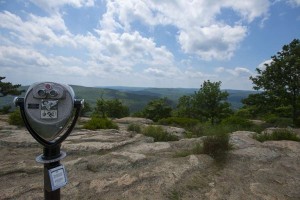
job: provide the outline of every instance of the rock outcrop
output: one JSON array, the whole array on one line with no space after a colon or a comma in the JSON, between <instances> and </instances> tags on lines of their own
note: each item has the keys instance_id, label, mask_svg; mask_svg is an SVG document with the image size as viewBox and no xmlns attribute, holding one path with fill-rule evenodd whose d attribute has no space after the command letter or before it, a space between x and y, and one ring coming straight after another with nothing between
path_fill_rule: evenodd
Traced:
<instances>
[{"instance_id":1,"label":"rock outcrop","mask_svg":"<svg viewBox=\"0 0 300 200\"><path fill-rule=\"evenodd\" d=\"M252 139L253 132L232 132L230 141L233 148L228 154L227 159L221 163L217 163L209 155L190 155L183 157L176 156L176 152L185 151L202 142L202 138L183 139L172 142L158 142L154 143L152 138L130 132L125 129L117 130L105 130L91 131L78 129L73 132L62 145L62 149L68 153L67 157L60 162L65 165L68 172L69 183L61 189L62 199L207 199L289 199L293 200L300 199L300 143L289 141L270 141L262 143ZM0 132L0 149L2 157L0 167L0 182L1 194L0 199L43 199L43 166L35 162L35 157L42 153L42 147L34 141L25 129L8 126L6 122L2 120Z\"/></svg>"}]
</instances>

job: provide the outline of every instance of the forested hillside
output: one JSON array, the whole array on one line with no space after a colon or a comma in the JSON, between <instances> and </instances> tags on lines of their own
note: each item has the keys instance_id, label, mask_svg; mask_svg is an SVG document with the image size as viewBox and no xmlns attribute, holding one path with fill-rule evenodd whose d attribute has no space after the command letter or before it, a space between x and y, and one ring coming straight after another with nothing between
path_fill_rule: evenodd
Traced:
<instances>
[{"instance_id":1,"label":"forested hillside","mask_svg":"<svg viewBox=\"0 0 300 200\"><path fill-rule=\"evenodd\" d=\"M192 94L199 89L193 88L160 88L126 87L88 87L72 85L77 98L82 98L86 100L93 108L97 100L101 98L108 99L118 99L122 101L125 105L129 107L131 114L140 110L150 101L157 98L166 97L172 101L175 107L180 96ZM254 91L232 90L226 90L229 94L228 101L231 105L233 109L237 109L242 106L241 99L248 97L249 94L258 93ZM0 99L0 108L5 105L12 104L14 97L12 96L7 96ZM21 89L27 90L28 86L22 86ZM25 93L22 94L24 97Z\"/></svg>"}]
</instances>

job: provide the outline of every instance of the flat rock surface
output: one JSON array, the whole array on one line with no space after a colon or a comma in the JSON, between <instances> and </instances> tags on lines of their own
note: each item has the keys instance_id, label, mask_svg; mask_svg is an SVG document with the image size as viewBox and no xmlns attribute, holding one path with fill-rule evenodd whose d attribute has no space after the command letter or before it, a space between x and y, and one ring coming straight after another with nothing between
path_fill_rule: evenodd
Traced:
<instances>
[{"instance_id":1,"label":"flat rock surface","mask_svg":"<svg viewBox=\"0 0 300 200\"><path fill-rule=\"evenodd\" d=\"M229 153L226 160L216 163L212 157L202 154L179 157L175 154L190 149L197 144L202 142L202 138L183 139L173 142L158 142L154 143L152 139L139 134L128 132L124 129L116 130L104 130L92 131L76 129L72 133L62 145L62 150L67 151L67 157L60 162L66 166L69 183L61 189L61 199L109 199L194 199L233 199L248 199L293 200L300 199L300 143L289 141L270 141L261 143L251 138L254 133L242 131L232 133L230 141L233 148ZM35 157L42 153L42 147L35 142L25 129L7 125L5 118L0 118L0 149L1 153L0 172L0 186L1 192L0 199L43 199L43 166L35 161Z\"/></svg>"}]
</instances>

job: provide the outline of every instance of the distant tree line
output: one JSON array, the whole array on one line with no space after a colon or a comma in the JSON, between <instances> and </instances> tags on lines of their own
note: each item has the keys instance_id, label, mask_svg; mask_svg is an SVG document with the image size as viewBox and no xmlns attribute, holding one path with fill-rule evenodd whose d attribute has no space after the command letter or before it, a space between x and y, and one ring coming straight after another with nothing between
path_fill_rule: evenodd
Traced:
<instances>
[{"instance_id":1,"label":"distant tree line","mask_svg":"<svg viewBox=\"0 0 300 200\"><path fill-rule=\"evenodd\" d=\"M172 102L168 99L166 97L152 100L139 112L133 114L134 116L147 118L152 120L156 122L161 119L166 118L173 116L179 117L194 118L198 119L200 121L210 121L212 125L220 122L224 118L228 116L234 112L230 109L230 105L227 101L228 93L226 92L222 92L220 88L222 82L212 82L208 81L204 81L199 90L192 95L188 96L184 96L180 97L178 105L174 110L172 107ZM102 98L97 101L93 114L103 118L107 117L114 118L119 118L129 116L129 111L128 107L124 105L121 101L117 99L109 100L105 100Z\"/></svg>"}]
</instances>

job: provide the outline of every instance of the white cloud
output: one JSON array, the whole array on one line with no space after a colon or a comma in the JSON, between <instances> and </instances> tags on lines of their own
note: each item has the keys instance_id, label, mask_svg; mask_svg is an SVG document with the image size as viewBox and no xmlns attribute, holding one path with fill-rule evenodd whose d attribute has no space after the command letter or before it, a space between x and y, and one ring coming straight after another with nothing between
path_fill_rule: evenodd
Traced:
<instances>
[{"instance_id":1,"label":"white cloud","mask_svg":"<svg viewBox=\"0 0 300 200\"><path fill-rule=\"evenodd\" d=\"M76 58L72 57L53 56L49 57L42 54L38 52L33 49L25 48L20 48L9 46L0 46L0 60L1 66L7 68L7 67L11 68L13 72L21 71L25 71L32 74L45 74L57 76L86 76L89 72L83 68L87 66L76 66L76 64L84 64Z\"/></svg>"},{"instance_id":2,"label":"white cloud","mask_svg":"<svg viewBox=\"0 0 300 200\"><path fill-rule=\"evenodd\" d=\"M234 76L249 77L251 74L252 76L252 73L249 69L241 67L237 67L233 69L227 69L226 71Z\"/></svg>"},{"instance_id":3,"label":"white cloud","mask_svg":"<svg viewBox=\"0 0 300 200\"><path fill-rule=\"evenodd\" d=\"M144 70L145 73L156 76L157 77L165 77L166 75L166 74L163 70L156 68L148 68Z\"/></svg>"},{"instance_id":4,"label":"white cloud","mask_svg":"<svg viewBox=\"0 0 300 200\"><path fill-rule=\"evenodd\" d=\"M173 1L156 1L134 0L130 1L114 0L107 0L108 11L103 17L100 23L103 28L109 28L114 31L120 29L130 31L132 22L139 21L151 26L162 25L171 25L178 28L178 40L183 51L190 54L195 54L206 60L215 59L227 59L231 58L233 54L238 47L240 42L246 37L247 29L246 25L236 25L242 23L246 24L252 22L255 18L268 16L268 10L270 5L268 0L238 1L240 0L225 0L214 2L204 0L194 1L179 0ZM236 22L237 24L232 26L220 22L216 20L216 16L222 13L222 8L230 8L240 16L240 20Z\"/></svg>"},{"instance_id":5,"label":"white cloud","mask_svg":"<svg viewBox=\"0 0 300 200\"><path fill-rule=\"evenodd\" d=\"M23 20L18 16L7 11L0 13L0 21L4 21L0 25L0 27L8 30L13 40L20 40L14 44L20 43L24 45L29 46L32 51L39 45L48 46L52 48L60 47L61 49L68 48L84 53L76 63L88 61L89 65L83 64L86 68L84 75L88 74L101 76L108 73L123 73L127 74L131 72L134 67L145 68L152 66L166 70L175 67L173 54L163 46L157 46L153 39L142 37L139 32L127 32L119 33L104 29L101 30L95 29L95 35L89 32L84 35L72 35L69 31L60 15L56 15L48 17L39 17L30 13L27 20ZM60 62L56 65L67 65L69 68L61 70L69 73L79 71L75 63L71 64L56 57L55 60ZM7 61L3 56L0 60L2 64ZM40 57L47 58L47 55L43 55L39 53ZM39 67L39 62L35 64ZM75 68L70 66L75 64ZM13 43L5 42L11 45ZM14 47L16 51L18 47ZM9 62L12 63L13 59ZM38 52L36 49L34 52Z\"/></svg>"},{"instance_id":6,"label":"white cloud","mask_svg":"<svg viewBox=\"0 0 300 200\"><path fill-rule=\"evenodd\" d=\"M223 67L219 67L215 69L216 74L217 73L221 73L225 71L225 68Z\"/></svg>"},{"instance_id":7,"label":"white cloud","mask_svg":"<svg viewBox=\"0 0 300 200\"><path fill-rule=\"evenodd\" d=\"M217 81L218 75L210 74L209 70L196 70L191 66L195 66L194 57L206 60L218 59L219 60L230 59L249 32L247 27L254 19L267 17L269 5L268 0L254 0L247 2L235 0L208 1L204 0L192 1L181 0L167 1L156 1L134 0L130 1L114 0L107 0L106 11L99 20L99 24L93 31L79 34L72 33L68 28L65 23L61 8L66 5L76 8L94 6L94 0L55 0L51 1L31 0L31 2L48 12L49 16L40 16L24 13L19 16L11 12L6 11L0 12L0 27L3 31L0 35L0 71L11 66L16 68L20 66L32 73L42 69L46 73L69 79L67 75L89 77L89 81L102 79L107 80L113 80L117 83L139 78L141 85L146 81L149 86L153 80L159 80L170 86L175 82L183 86L189 86L187 82L195 83L199 86L203 80L212 79ZM171 26L176 28L176 35L172 35L181 47L182 52L187 54L190 59L180 62L180 58L176 58L171 49L157 43L156 38L152 38L135 30L135 22L139 22L150 29L158 27ZM219 68L214 72L221 73L225 72L229 77L244 77L252 73L247 68L236 68L229 70ZM231 24L227 24L222 21L218 21L218 17L224 8L232 10L238 17L237 21Z\"/></svg>"},{"instance_id":8,"label":"white cloud","mask_svg":"<svg viewBox=\"0 0 300 200\"><path fill-rule=\"evenodd\" d=\"M58 11L58 9L65 5L69 5L75 7L75 8L79 8L84 6L91 7L89 6L94 6L94 0L45 0L30 0L31 2L44 10L50 13L54 11Z\"/></svg>"},{"instance_id":9,"label":"white cloud","mask_svg":"<svg viewBox=\"0 0 300 200\"><path fill-rule=\"evenodd\" d=\"M50 46L56 45L61 47L67 45L76 46L76 44L64 23L64 20L60 16L56 15L49 17L39 17L35 15L31 14L28 16L28 20L24 21L18 16L14 14L6 11L0 13L0 27L9 30L11 37L16 38L24 44L34 45L39 43L39 45L44 44Z\"/></svg>"},{"instance_id":10,"label":"white cloud","mask_svg":"<svg viewBox=\"0 0 300 200\"><path fill-rule=\"evenodd\" d=\"M231 75L231 76L238 77L248 77L252 75L253 73L248 69L244 67L236 67L232 69L227 69L223 67L219 67L215 69L215 71L217 74L221 74L224 75L224 71L225 72Z\"/></svg>"},{"instance_id":11,"label":"white cloud","mask_svg":"<svg viewBox=\"0 0 300 200\"><path fill-rule=\"evenodd\" d=\"M34 67L38 66L39 67L45 67L54 64L53 62L43 55L31 49L20 48L9 46L0 46L0 57L1 65L6 66L11 66L19 69L25 66L28 67L34 66Z\"/></svg>"},{"instance_id":12,"label":"white cloud","mask_svg":"<svg viewBox=\"0 0 300 200\"><path fill-rule=\"evenodd\" d=\"M243 19L247 20L248 22L252 22L255 18L268 16L268 11L270 4L271 3L267 0L253 0L249 1L233 0L225 0L224 3L224 7L230 7L237 12L243 17ZM221 4L220 6L222 6L223 1Z\"/></svg>"},{"instance_id":13,"label":"white cloud","mask_svg":"<svg viewBox=\"0 0 300 200\"><path fill-rule=\"evenodd\" d=\"M174 64L174 58L172 53L168 51L165 47L158 47L155 42L151 39L145 38L141 36L139 32L127 33L115 33L108 30L96 30L100 38L92 37L89 38L81 36L87 40L79 40L82 46L84 43L89 44L93 43L98 45L92 45L88 47L90 51L91 59L97 63L102 66L113 71L125 72L129 73L134 67L145 68L152 66L165 69L168 68L172 68Z\"/></svg>"},{"instance_id":14,"label":"white cloud","mask_svg":"<svg viewBox=\"0 0 300 200\"><path fill-rule=\"evenodd\" d=\"M293 6L297 7L300 6L300 0L288 0L288 3Z\"/></svg>"},{"instance_id":15,"label":"white cloud","mask_svg":"<svg viewBox=\"0 0 300 200\"><path fill-rule=\"evenodd\" d=\"M190 29L187 33L186 31L181 31L179 35L179 42L182 48L185 53L196 54L201 58L205 60L217 59L222 60L231 58L234 52L237 48L239 43L243 40L247 32L246 27L241 26L237 26L233 27L226 25L227 26L220 25L222 26L216 25L212 25L208 27Z\"/></svg>"},{"instance_id":16,"label":"white cloud","mask_svg":"<svg viewBox=\"0 0 300 200\"><path fill-rule=\"evenodd\" d=\"M257 67L259 69L264 70L266 68L265 64L271 64L273 60L271 59L267 60L266 60L260 63Z\"/></svg>"}]
</instances>

